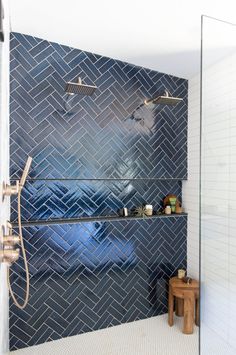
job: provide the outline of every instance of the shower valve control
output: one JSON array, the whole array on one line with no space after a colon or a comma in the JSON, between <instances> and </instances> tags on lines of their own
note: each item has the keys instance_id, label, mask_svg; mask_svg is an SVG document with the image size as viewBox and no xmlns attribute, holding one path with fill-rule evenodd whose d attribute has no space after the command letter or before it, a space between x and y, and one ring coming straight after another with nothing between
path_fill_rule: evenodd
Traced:
<instances>
[{"instance_id":1,"label":"shower valve control","mask_svg":"<svg viewBox=\"0 0 236 355\"><path fill-rule=\"evenodd\" d=\"M18 259L20 255L20 249L15 247L16 244L20 244L20 238L18 235L14 235L12 232L12 225L8 222L7 224L9 229L9 233L7 234L6 235L6 230L4 225L2 225L0 236L0 263L3 262L7 262L5 263L11 264L18 260Z\"/></svg>"},{"instance_id":2,"label":"shower valve control","mask_svg":"<svg viewBox=\"0 0 236 355\"><path fill-rule=\"evenodd\" d=\"M20 249L15 249L11 247L7 248L2 249L4 250L0 250L0 261L2 262L6 262L10 264L11 264L17 261L19 257L20 253Z\"/></svg>"},{"instance_id":3,"label":"shower valve control","mask_svg":"<svg viewBox=\"0 0 236 355\"><path fill-rule=\"evenodd\" d=\"M3 189L2 191L3 197L8 196L10 196L18 194L19 190L19 180L18 182L17 180L15 185L10 185L4 182L3 183Z\"/></svg>"},{"instance_id":4,"label":"shower valve control","mask_svg":"<svg viewBox=\"0 0 236 355\"><path fill-rule=\"evenodd\" d=\"M10 235L4 235L3 238L3 245L6 246L13 246L20 243L20 237L18 235L14 235L8 234Z\"/></svg>"}]
</instances>

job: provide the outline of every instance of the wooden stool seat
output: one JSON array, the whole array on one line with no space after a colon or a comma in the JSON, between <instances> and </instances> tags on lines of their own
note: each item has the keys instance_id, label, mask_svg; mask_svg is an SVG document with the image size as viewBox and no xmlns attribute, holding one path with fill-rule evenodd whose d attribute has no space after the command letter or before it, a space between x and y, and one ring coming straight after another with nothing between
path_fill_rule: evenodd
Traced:
<instances>
[{"instance_id":1,"label":"wooden stool seat","mask_svg":"<svg viewBox=\"0 0 236 355\"><path fill-rule=\"evenodd\" d=\"M192 280L191 284L187 284L177 277L172 277L169 282L169 291L168 314L168 322L171 327L174 323L174 300L175 302L175 307L176 315L184 317L183 332L185 334L193 334L194 316L195 312L195 321L196 325L199 325L199 282L195 280Z\"/></svg>"}]
</instances>

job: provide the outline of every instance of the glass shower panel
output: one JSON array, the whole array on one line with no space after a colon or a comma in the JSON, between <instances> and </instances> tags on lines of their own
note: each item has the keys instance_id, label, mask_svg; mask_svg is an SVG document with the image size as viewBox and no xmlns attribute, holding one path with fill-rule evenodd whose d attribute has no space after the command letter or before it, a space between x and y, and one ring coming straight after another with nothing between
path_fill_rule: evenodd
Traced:
<instances>
[{"instance_id":1,"label":"glass shower panel","mask_svg":"<svg viewBox=\"0 0 236 355\"><path fill-rule=\"evenodd\" d=\"M201 110L201 124L202 128L201 145L201 272L201 319L200 342L202 355L227 355L236 353L236 222L236 26L203 15L202 22L202 70L201 97L202 101Z\"/></svg>"}]
</instances>

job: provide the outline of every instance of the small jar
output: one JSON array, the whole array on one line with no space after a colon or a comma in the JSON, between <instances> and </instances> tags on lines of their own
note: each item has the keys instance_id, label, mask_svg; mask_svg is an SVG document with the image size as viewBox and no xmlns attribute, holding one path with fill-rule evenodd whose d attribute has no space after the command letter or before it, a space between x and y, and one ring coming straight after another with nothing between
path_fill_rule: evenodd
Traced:
<instances>
[{"instance_id":1,"label":"small jar","mask_svg":"<svg viewBox=\"0 0 236 355\"><path fill-rule=\"evenodd\" d=\"M128 208L124 207L123 210L123 216L127 217L128 215Z\"/></svg>"},{"instance_id":2,"label":"small jar","mask_svg":"<svg viewBox=\"0 0 236 355\"><path fill-rule=\"evenodd\" d=\"M124 207L118 210L118 212L119 216L126 217L127 217L129 213L128 208Z\"/></svg>"},{"instance_id":3,"label":"small jar","mask_svg":"<svg viewBox=\"0 0 236 355\"><path fill-rule=\"evenodd\" d=\"M171 213L171 208L168 204L165 208L165 214L170 215Z\"/></svg>"},{"instance_id":4,"label":"small jar","mask_svg":"<svg viewBox=\"0 0 236 355\"><path fill-rule=\"evenodd\" d=\"M185 276L185 272L186 274L185 270L181 269L179 269L178 272L178 277L179 279L183 279Z\"/></svg>"},{"instance_id":5,"label":"small jar","mask_svg":"<svg viewBox=\"0 0 236 355\"><path fill-rule=\"evenodd\" d=\"M176 206L176 211L175 212L176 214L180 214L183 213L183 208L179 206Z\"/></svg>"},{"instance_id":6,"label":"small jar","mask_svg":"<svg viewBox=\"0 0 236 355\"><path fill-rule=\"evenodd\" d=\"M148 216L152 216L153 214L153 206L151 205L145 205L145 214Z\"/></svg>"}]
</instances>

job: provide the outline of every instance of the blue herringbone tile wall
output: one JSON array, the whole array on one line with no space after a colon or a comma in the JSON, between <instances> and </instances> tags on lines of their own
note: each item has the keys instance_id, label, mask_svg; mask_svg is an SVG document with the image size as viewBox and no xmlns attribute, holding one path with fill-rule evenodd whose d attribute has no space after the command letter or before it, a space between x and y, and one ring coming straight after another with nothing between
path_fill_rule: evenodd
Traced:
<instances>
[{"instance_id":1,"label":"blue herringbone tile wall","mask_svg":"<svg viewBox=\"0 0 236 355\"><path fill-rule=\"evenodd\" d=\"M187 175L187 81L182 79L132 65L119 61L85 52L17 33L12 33L11 38L11 177L18 177L27 155L32 155L34 159L30 176L34 178L152 178L174 178L185 179ZM153 97L157 93L163 92L165 88L173 95L183 97L184 101L173 107L167 106L145 107L134 115L143 118L143 121L134 121L130 118L135 109L147 98ZM79 75L88 84L95 83L98 88L92 97L68 96L65 92L65 82L76 80Z\"/></svg>"},{"instance_id":2,"label":"blue herringbone tile wall","mask_svg":"<svg viewBox=\"0 0 236 355\"><path fill-rule=\"evenodd\" d=\"M46 220L52 218L72 218L90 216L98 216L115 215L119 209L125 206L130 209L132 209L143 204L152 204L155 210L159 210L163 207L162 204L163 198L170 193L176 194L181 201L181 189L182 185L181 181L136 180L132 181L127 180L103 181L99 180L95 181L39 181L27 182L22 194L22 200L24 208L22 210L22 218L24 221L35 220ZM17 198L12 199L12 221L17 220Z\"/></svg>"},{"instance_id":3,"label":"blue herringbone tile wall","mask_svg":"<svg viewBox=\"0 0 236 355\"><path fill-rule=\"evenodd\" d=\"M33 156L33 164L22 195L22 213L24 221L45 220L45 226L24 227L24 234L30 269L30 301L23 312L10 303L10 327L11 349L17 349L60 338L156 315L167 311L167 281L181 267L186 267L186 216L163 218L70 224L48 226L47 219L113 215L123 206L130 208L139 206L143 203L152 203L156 210L160 208L163 197L169 193L175 193L181 199L181 181L187 177L187 81L161 73L18 33L11 33L11 106L10 111L11 179L20 178L27 155ZM134 111L146 99L165 89L173 95L183 97L184 101L175 107L147 107ZM96 84L98 88L92 97L67 96L64 91L66 81L75 81L79 75L87 84ZM12 282L16 293L22 297L24 278L22 259L13 266ZM16 220L16 199L13 199L11 220ZM132 114L139 120L133 121Z\"/></svg>"},{"instance_id":4,"label":"blue herringbone tile wall","mask_svg":"<svg viewBox=\"0 0 236 355\"><path fill-rule=\"evenodd\" d=\"M24 228L24 234L29 262L30 274L30 299L29 304L22 312L11 303L10 314L11 349L17 349L64 337L82 333L162 314L167 312L167 284L170 277L175 273L178 268L186 268L186 233L187 221L186 217L171 217L167 218L146 219L127 221L83 223L72 225L62 225ZM15 292L22 297L24 282L23 262L21 258L19 263L14 264L12 278Z\"/></svg>"}]
</instances>

